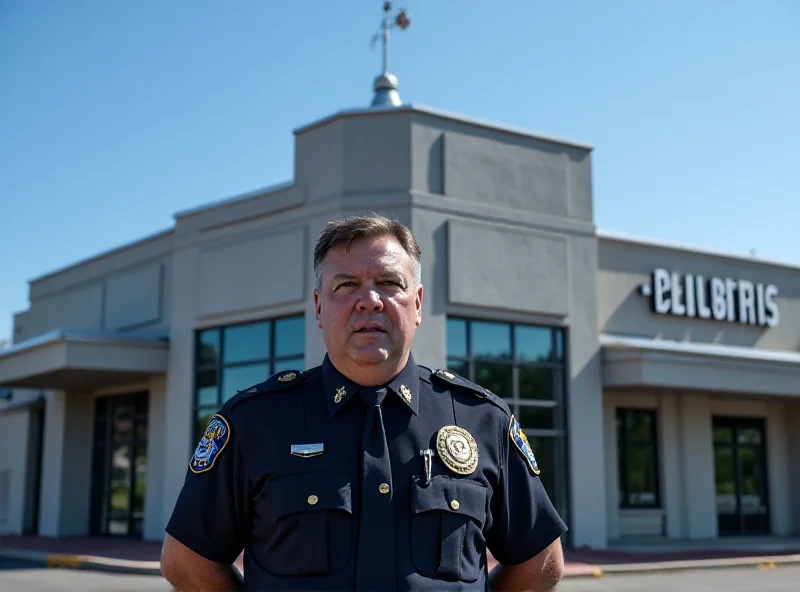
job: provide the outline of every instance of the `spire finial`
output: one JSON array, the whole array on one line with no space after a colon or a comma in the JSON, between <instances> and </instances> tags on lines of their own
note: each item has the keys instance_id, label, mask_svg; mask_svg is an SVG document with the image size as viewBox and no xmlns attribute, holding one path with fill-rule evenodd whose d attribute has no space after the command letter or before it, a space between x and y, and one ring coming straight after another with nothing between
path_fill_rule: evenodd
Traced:
<instances>
[{"instance_id":1,"label":"spire finial","mask_svg":"<svg viewBox=\"0 0 800 592\"><path fill-rule=\"evenodd\" d=\"M371 106L397 106L401 105L398 89L398 82L396 77L389 72L390 28L397 27L404 31L410 24L410 20L404 9L399 10L395 16L394 22L390 22L390 14L392 7L391 2L385 1L383 7L384 13L380 32L373 36L372 45L380 38L383 43L383 72L374 80L373 87L375 94Z\"/></svg>"}]
</instances>

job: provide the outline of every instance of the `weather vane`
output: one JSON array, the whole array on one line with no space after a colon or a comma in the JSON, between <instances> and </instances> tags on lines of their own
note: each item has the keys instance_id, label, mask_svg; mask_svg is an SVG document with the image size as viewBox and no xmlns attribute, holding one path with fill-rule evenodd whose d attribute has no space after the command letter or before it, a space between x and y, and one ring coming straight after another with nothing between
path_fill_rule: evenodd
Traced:
<instances>
[{"instance_id":1,"label":"weather vane","mask_svg":"<svg viewBox=\"0 0 800 592\"><path fill-rule=\"evenodd\" d=\"M372 46L381 38L383 42L383 67L382 74L375 79L373 86L375 93L371 106L399 106L401 103L397 89L398 85L397 78L389 72L389 47L390 29L397 27L404 31L410 24L410 19L404 9L398 10L392 23L390 16L392 7L391 2L387 1L383 4L384 13L379 32L374 35L371 42Z\"/></svg>"}]
</instances>

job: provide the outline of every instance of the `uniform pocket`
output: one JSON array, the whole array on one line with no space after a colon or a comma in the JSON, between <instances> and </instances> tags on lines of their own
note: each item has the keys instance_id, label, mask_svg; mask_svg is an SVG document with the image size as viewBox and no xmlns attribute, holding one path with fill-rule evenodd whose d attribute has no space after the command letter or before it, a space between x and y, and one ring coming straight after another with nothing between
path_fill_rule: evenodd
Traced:
<instances>
[{"instance_id":1,"label":"uniform pocket","mask_svg":"<svg viewBox=\"0 0 800 592\"><path fill-rule=\"evenodd\" d=\"M272 478L268 485L269 523L263 534L260 546L259 560L267 570L277 575L292 576L329 575L342 570L350 562L353 532L351 475L342 473L305 473Z\"/></svg>"},{"instance_id":2,"label":"uniform pocket","mask_svg":"<svg viewBox=\"0 0 800 592\"><path fill-rule=\"evenodd\" d=\"M470 582L477 580L483 567L485 552L485 542L482 531L486 516L487 490L482 484L472 481L435 476L428 485L416 477L412 486L412 558L417 569L421 574L446 580L455 580Z\"/></svg>"}]
</instances>

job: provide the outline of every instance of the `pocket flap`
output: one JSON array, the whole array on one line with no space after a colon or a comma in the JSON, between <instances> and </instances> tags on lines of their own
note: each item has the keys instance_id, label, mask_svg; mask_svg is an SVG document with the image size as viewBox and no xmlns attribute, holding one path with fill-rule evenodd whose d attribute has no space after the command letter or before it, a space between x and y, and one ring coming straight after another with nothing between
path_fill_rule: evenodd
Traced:
<instances>
[{"instance_id":1,"label":"pocket flap","mask_svg":"<svg viewBox=\"0 0 800 592\"><path fill-rule=\"evenodd\" d=\"M350 474L344 473L304 473L282 476L273 478L270 483L270 495L273 521L292 513L322 510L341 510L352 514L351 482L352 478Z\"/></svg>"},{"instance_id":2,"label":"pocket flap","mask_svg":"<svg viewBox=\"0 0 800 592\"><path fill-rule=\"evenodd\" d=\"M413 497L414 513L417 514L428 511L444 511L456 514L464 514L475 520L482 528L486 513L487 490L485 486L475 481L462 480L445 478L439 476L433 478L430 483L426 485L423 480L416 479L413 488Z\"/></svg>"}]
</instances>

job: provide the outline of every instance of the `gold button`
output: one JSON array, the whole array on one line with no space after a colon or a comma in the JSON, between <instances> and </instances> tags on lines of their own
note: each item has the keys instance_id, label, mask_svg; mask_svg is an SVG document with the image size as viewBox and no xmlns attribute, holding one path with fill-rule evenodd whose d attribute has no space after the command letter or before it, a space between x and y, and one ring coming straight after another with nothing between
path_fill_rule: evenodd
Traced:
<instances>
[{"instance_id":1,"label":"gold button","mask_svg":"<svg viewBox=\"0 0 800 592\"><path fill-rule=\"evenodd\" d=\"M450 503L451 508L454 510L458 510L460 506L459 502L458 501L454 499Z\"/></svg>"},{"instance_id":2,"label":"gold button","mask_svg":"<svg viewBox=\"0 0 800 592\"><path fill-rule=\"evenodd\" d=\"M315 495L310 495L307 499L308 504L313 505L317 504L318 500L318 497Z\"/></svg>"},{"instance_id":3,"label":"gold button","mask_svg":"<svg viewBox=\"0 0 800 592\"><path fill-rule=\"evenodd\" d=\"M382 483L379 487L379 489L380 493L385 494L389 493L390 489L389 485L386 483Z\"/></svg>"}]
</instances>

